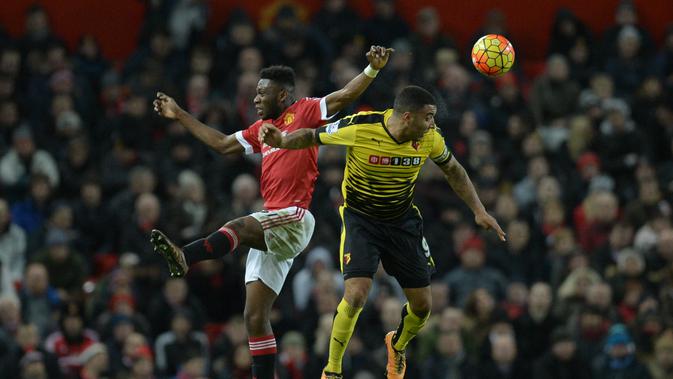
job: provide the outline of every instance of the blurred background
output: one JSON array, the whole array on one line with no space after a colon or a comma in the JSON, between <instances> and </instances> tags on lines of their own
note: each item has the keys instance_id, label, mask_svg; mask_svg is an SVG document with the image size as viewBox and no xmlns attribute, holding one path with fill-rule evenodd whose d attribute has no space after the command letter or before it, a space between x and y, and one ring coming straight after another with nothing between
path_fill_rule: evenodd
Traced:
<instances>
[{"instance_id":1,"label":"blurred background","mask_svg":"<svg viewBox=\"0 0 673 379\"><path fill-rule=\"evenodd\" d=\"M416 202L424 214L425 231L437 268L433 281L433 316L408 350L407 379L500 378L673 378L673 4L668 0L520 1L494 2L305 0L284 1L121 0L112 2L78 0L40 1L15 0L1 6L0 21L0 376L10 378L249 378L250 359L242 317L246 250L193 267L186 279L169 279L165 266L149 245L149 230L159 227L182 243L203 236L229 220L260 209L259 158L215 155L177 125L154 115L149 101L162 89L203 122L230 135L258 119L252 104L260 68L273 64L291 65L297 72L297 96L323 96L345 84L366 66L364 54L372 43L396 48L396 53L365 94L344 113L390 107L397 90L410 83L431 89L439 103L437 122L455 155L469 172L483 202L509 234L507 244L497 242L494 235L476 229L470 212L454 195L436 166L425 166L417 185ZM344 286L338 268L339 206L344 150L325 147L319 156L320 171L312 206L317 223L312 243L297 260L273 311L273 325L279 345L280 379L317 378L326 360L331 321ZM346 378L381 378L385 363L383 335L398 324L403 295L395 281L380 270L344 361ZM513 72L497 79L482 78L470 65L469 50L476 39L486 33L504 34L512 41L517 54Z\"/></svg>"}]
</instances>

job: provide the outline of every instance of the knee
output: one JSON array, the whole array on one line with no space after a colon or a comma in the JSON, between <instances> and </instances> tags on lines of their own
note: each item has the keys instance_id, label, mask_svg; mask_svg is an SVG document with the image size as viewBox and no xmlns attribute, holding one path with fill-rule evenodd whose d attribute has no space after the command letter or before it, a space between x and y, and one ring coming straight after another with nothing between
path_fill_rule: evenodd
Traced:
<instances>
[{"instance_id":1,"label":"knee","mask_svg":"<svg viewBox=\"0 0 673 379\"><path fill-rule=\"evenodd\" d=\"M430 314L432 305L430 298L423 298L409 304L412 312L418 317L423 319L427 318Z\"/></svg>"},{"instance_id":2,"label":"knee","mask_svg":"<svg viewBox=\"0 0 673 379\"><path fill-rule=\"evenodd\" d=\"M347 288L344 294L344 300L351 306L355 308L361 308L365 305L369 292L369 288L365 286L361 286L357 285L358 286L352 286L349 288Z\"/></svg>"},{"instance_id":3,"label":"knee","mask_svg":"<svg viewBox=\"0 0 673 379\"><path fill-rule=\"evenodd\" d=\"M268 321L268 317L262 310L256 309L251 309L247 307L244 311L244 319L248 332L257 333L264 330L266 325Z\"/></svg>"}]
</instances>

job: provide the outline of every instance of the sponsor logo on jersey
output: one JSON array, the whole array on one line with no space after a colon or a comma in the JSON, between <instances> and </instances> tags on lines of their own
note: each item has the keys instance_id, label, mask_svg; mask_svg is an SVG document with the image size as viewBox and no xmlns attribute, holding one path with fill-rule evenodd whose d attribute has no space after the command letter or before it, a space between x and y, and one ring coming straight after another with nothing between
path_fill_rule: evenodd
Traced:
<instances>
[{"instance_id":1,"label":"sponsor logo on jersey","mask_svg":"<svg viewBox=\"0 0 673 379\"><path fill-rule=\"evenodd\" d=\"M339 123L338 121L327 124L325 127L325 130L327 134L331 134L335 133L338 129Z\"/></svg>"},{"instance_id":2,"label":"sponsor logo on jersey","mask_svg":"<svg viewBox=\"0 0 673 379\"><path fill-rule=\"evenodd\" d=\"M422 161L421 157L407 157L409 156L401 157L392 157L386 156L370 155L368 160L370 164L379 165L402 166L417 166L421 165Z\"/></svg>"}]
</instances>

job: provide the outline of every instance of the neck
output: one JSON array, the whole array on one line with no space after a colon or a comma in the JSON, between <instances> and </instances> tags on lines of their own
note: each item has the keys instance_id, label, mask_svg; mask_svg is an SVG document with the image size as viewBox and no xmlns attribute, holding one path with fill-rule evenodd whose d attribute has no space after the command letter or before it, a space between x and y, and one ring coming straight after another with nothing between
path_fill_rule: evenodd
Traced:
<instances>
[{"instance_id":1,"label":"neck","mask_svg":"<svg viewBox=\"0 0 673 379\"><path fill-rule=\"evenodd\" d=\"M402 122L401 118L393 111L391 116L386 123L386 127L391 136L399 143L403 143L408 141L411 139L406 134Z\"/></svg>"}]
</instances>

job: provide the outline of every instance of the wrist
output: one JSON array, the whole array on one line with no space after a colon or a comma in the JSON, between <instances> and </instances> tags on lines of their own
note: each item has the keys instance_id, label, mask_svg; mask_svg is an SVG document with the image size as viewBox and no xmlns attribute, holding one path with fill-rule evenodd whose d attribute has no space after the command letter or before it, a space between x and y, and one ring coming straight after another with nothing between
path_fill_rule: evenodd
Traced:
<instances>
[{"instance_id":1,"label":"wrist","mask_svg":"<svg viewBox=\"0 0 673 379\"><path fill-rule=\"evenodd\" d=\"M376 69L374 69L370 64L364 69L363 73L367 76L371 78L375 78L378 74L380 70Z\"/></svg>"},{"instance_id":2,"label":"wrist","mask_svg":"<svg viewBox=\"0 0 673 379\"><path fill-rule=\"evenodd\" d=\"M175 118L180 121L181 120L183 120L189 117L190 115L190 114L181 108L177 107L179 108L175 111Z\"/></svg>"}]
</instances>

